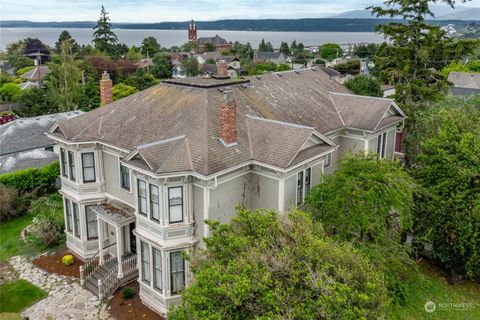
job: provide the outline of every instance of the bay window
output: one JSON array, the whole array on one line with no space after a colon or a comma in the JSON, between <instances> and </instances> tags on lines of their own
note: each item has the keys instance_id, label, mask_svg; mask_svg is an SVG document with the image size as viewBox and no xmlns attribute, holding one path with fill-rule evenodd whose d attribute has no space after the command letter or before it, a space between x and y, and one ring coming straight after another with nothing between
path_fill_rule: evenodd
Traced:
<instances>
[{"instance_id":1,"label":"bay window","mask_svg":"<svg viewBox=\"0 0 480 320\"><path fill-rule=\"evenodd\" d=\"M138 209L139 213L145 216L147 215L147 200L146 183L145 181L138 179L137 178L137 183L138 203Z\"/></svg>"},{"instance_id":2,"label":"bay window","mask_svg":"<svg viewBox=\"0 0 480 320\"><path fill-rule=\"evenodd\" d=\"M72 151L68 151L69 172L70 176L70 180L74 181L76 180L75 163L74 154Z\"/></svg>"},{"instance_id":3,"label":"bay window","mask_svg":"<svg viewBox=\"0 0 480 320\"><path fill-rule=\"evenodd\" d=\"M168 197L169 217L169 222L171 223L182 222L183 220L183 187L179 186L181 187L172 187L168 188Z\"/></svg>"},{"instance_id":4,"label":"bay window","mask_svg":"<svg viewBox=\"0 0 480 320\"><path fill-rule=\"evenodd\" d=\"M149 184L150 192L150 218L155 221L159 222L160 218L159 194L159 189L157 186Z\"/></svg>"},{"instance_id":5,"label":"bay window","mask_svg":"<svg viewBox=\"0 0 480 320\"><path fill-rule=\"evenodd\" d=\"M87 239L90 240L94 239L98 239L98 234L97 217L96 213L92 210L92 206L85 206L86 217L87 231Z\"/></svg>"},{"instance_id":6,"label":"bay window","mask_svg":"<svg viewBox=\"0 0 480 320\"><path fill-rule=\"evenodd\" d=\"M153 257L153 287L161 292L163 291L162 270L162 260L161 251L158 250L152 247Z\"/></svg>"},{"instance_id":7,"label":"bay window","mask_svg":"<svg viewBox=\"0 0 480 320\"><path fill-rule=\"evenodd\" d=\"M79 207L77 203L72 202L73 211L74 231L74 235L79 238L80 238L80 226Z\"/></svg>"},{"instance_id":8,"label":"bay window","mask_svg":"<svg viewBox=\"0 0 480 320\"><path fill-rule=\"evenodd\" d=\"M60 149L61 167L61 173L63 177L68 177L67 167L67 163L66 152L64 148L62 148Z\"/></svg>"},{"instance_id":9,"label":"bay window","mask_svg":"<svg viewBox=\"0 0 480 320\"><path fill-rule=\"evenodd\" d=\"M94 155L93 151L88 153L82 153L82 163L83 181L84 183L91 182L95 182L96 179L95 174L95 166Z\"/></svg>"},{"instance_id":10,"label":"bay window","mask_svg":"<svg viewBox=\"0 0 480 320\"><path fill-rule=\"evenodd\" d=\"M184 289L185 285L185 265L184 260L182 256L182 251L170 252L170 265L171 287L171 293L174 294Z\"/></svg>"},{"instance_id":11,"label":"bay window","mask_svg":"<svg viewBox=\"0 0 480 320\"><path fill-rule=\"evenodd\" d=\"M142 241L141 242L141 267L142 279L145 283L150 284L150 248L148 244Z\"/></svg>"}]
</instances>

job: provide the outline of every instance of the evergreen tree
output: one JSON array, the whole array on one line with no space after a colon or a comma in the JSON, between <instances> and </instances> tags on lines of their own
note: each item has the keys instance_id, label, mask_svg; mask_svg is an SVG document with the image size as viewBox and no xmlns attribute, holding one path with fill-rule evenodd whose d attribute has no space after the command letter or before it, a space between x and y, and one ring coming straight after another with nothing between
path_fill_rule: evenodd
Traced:
<instances>
[{"instance_id":1,"label":"evergreen tree","mask_svg":"<svg viewBox=\"0 0 480 320\"><path fill-rule=\"evenodd\" d=\"M290 54L290 49L287 42L283 42L282 40L280 47L280 52L284 54L285 56L289 56Z\"/></svg>"},{"instance_id":2,"label":"evergreen tree","mask_svg":"<svg viewBox=\"0 0 480 320\"><path fill-rule=\"evenodd\" d=\"M118 39L116 35L112 30L112 24L110 23L110 19L103 5L102 6L99 21L98 19L97 24L93 29L95 30L93 34L93 38L92 42L94 43L96 49L106 53L112 57L118 57L116 45L118 43Z\"/></svg>"},{"instance_id":3,"label":"evergreen tree","mask_svg":"<svg viewBox=\"0 0 480 320\"><path fill-rule=\"evenodd\" d=\"M261 52L265 52L266 50L266 44L264 39L262 39L259 45L258 51Z\"/></svg>"},{"instance_id":4,"label":"evergreen tree","mask_svg":"<svg viewBox=\"0 0 480 320\"><path fill-rule=\"evenodd\" d=\"M58 41L55 44L55 51L60 54L61 52L61 44L66 40L67 40L71 41L72 47L71 46L72 53L77 53L80 47L79 46L77 42L73 39L71 35L67 30L64 30L60 33Z\"/></svg>"},{"instance_id":5,"label":"evergreen tree","mask_svg":"<svg viewBox=\"0 0 480 320\"><path fill-rule=\"evenodd\" d=\"M265 51L269 52L273 52L274 51L273 46L271 43L272 42L267 42L265 46Z\"/></svg>"},{"instance_id":6,"label":"evergreen tree","mask_svg":"<svg viewBox=\"0 0 480 320\"><path fill-rule=\"evenodd\" d=\"M159 52L161 47L156 38L151 36L144 39L143 40L141 46L141 52L143 55L147 55L147 52L150 57L152 57L157 53Z\"/></svg>"}]
</instances>

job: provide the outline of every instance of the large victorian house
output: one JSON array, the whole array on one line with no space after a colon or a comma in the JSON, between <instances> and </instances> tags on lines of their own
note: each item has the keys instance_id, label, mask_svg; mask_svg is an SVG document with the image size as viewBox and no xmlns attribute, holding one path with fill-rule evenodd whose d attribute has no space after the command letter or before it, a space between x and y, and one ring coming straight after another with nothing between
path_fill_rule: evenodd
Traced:
<instances>
[{"instance_id":1,"label":"large victorian house","mask_svg":"<svg viewBox=\"0 0 480 320\"><path fill-rule=\"evenodd\" d=\"M268 74L243 80L232 80L227 77L169 80L150 88L71 119L58 122L49 132L60 148L62 194L64 198L67 242L69 249L88 261L82 269L82 281L87 288L104 297L125 281L138 276L141 298L144 303L161 314L180 301L179 292L190 283L188 263L182 259L182 252L203 247L203 238L210 234L204 220L211 219L227 223L236 213L236 206L241 205L253 210L263 208L284 211L302 204L310 189L320 183L322 175L332 173L341 159L348 153L362 152L378 154L380 158L394 159L395 134L406 117L392 99L356 96L321 69L312 68L297 71ZM109 95L108 88L102 88Z\"/></svg>"}]
</instances>

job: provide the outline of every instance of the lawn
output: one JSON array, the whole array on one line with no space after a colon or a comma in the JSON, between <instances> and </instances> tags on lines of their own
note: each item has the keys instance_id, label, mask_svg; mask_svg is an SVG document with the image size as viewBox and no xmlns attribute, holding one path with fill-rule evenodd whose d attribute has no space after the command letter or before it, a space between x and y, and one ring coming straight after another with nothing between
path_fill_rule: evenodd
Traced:
<instances>
[{"instance_id":1,"label":"lawn","mask_svg":"<svg viewBox=\"0 0 480 320\"><path fill-rule=\"evenodd\" d=\"M420 273L413 278L409 285L411 294L407 297L406 306L395 306L390 308L389 312L388 319L414 320L425 319L451 320L480 319L480 285L472 282L466 282L462 284L450 285L440 271L436 268L426 263L421 263L419 267ZM425 311L425 303L432 300L436 305L436 310L430 313Z\"/></svg>"},{"instance_id":2,"label":"lawn","mask_svg":"<svg viewBox=\"0 0 480 320\"><path fill-rule=\"evenodd\" d=\"M37 287L26 280L20 279L4 284L0 286L0 313L7 312L20 312L27 307L42 299L47 296L47 293L43 290Z\"/></svg>"},{"instance_id":3,"label":"lawn","mask_svg":"<svg viewBox=\"0 0 480 320\"><path fill-rule=\"evenodd\" d=\"M28 214L11 220L0 223L0 262L4 262L14 255L29 254L37 254L44 248L39 248L31 244L23 242L20 238L20 234L21 230L31 224L32 220L35 215L33 212L29 212ZM63 219L63 207L61 197L54 195L49 196L56 204L56 215L61 219Z\"/></svg>"}]
</instances>

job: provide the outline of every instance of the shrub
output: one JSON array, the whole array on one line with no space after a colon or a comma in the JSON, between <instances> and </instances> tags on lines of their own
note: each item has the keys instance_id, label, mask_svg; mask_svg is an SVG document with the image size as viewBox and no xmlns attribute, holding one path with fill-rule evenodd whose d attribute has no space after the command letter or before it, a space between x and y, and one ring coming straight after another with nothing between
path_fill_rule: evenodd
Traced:
<instances>
[{"instance_id":1,"label":"shrub","mask_svg":"<svg viewBox=\"0 0 480 320\"><path fill-rule=\"evenodd\" d=\"M74 256L70 254L63 256L62 259L62 264L65 264L63 265L68 266L74 264L75 260L74 261Z\"/></svg>"},{"instance_id":2,"label":"shrub","mask_svg":"<svg viewBox=\"0 0 480 320\"><path fill-rule=\"evenodd\" d=\"M16 73L18 76L22 75L27 72L35 68L35 66L28 66L17 70Z\"/></svg>"},{"instance_id":3,"label":"shrub","mask_svg":"<svg viewBox=\"0 0 480 320\"><path fill-rule=\"evenodd\" d=\"M379 81L371 77L363 75L359 75L349 79L345 82L345 86L349 89L356 94L366 96L382 97L382 93Z\"/></svg>"},{"instance_id":4,"label":"shrub","mask_svg":"<svg viewBox=\"0 0 480 320\"><path fill-rule=\"evenodd\" d=\"M21 90L19 86L17 84L13 83L5 83L7 84L3 84L0 88L0 94L6 102L7 101L14 101L18 95L19 95Z\"/></svg>"},{"instance_id":5,"label":"shrub","mask_svg":"<svg viewBox=\"0 0 480 320\"><path fill-rule=\"evenodd\" d=\"M0 184L0 221L8 220L22 215L27 213L30 202L30 197L20 197L18 191L14 188L10 187Z\"/></svg>"},{"instance_id":6,"label":"shrub","mask_svg":"<svg viewBox=\"0 0 480 320\"><path fill-rule=\"evenodd\" d=\"M343 74L358 74L360 73L361 63L360 65L360 60L349 60L346 62L337 64L333 68Z\"/></svg>"},{"instance_id":7,"label":"shrub","mask_svg":"<svg viewBox=\"0 0 480 320\"><path fill-rule=\"evenodd\" d=\"M18 190L20 194L34 191L38 194L44 194L50 192L56 191L55 183L60 173L59 165L58 161L40 168L30 168L11 173L0 175L0 183Z\"/></svg>"},{"instance_id":8,"label":"shrub","mask_svg":"<svg viewBox=\"0 0 480 320\"><path fill-rule=\"evenodd\" d=\"M38 247L47 248L57 245L64 237L64 222L63 215L56 214L58 202L56 198L60 196L58 194L53 196L40 198L33 202L31 208L31 212L35 214L32 223L28 240Z\"/></svg>"},{"instance_id":9,"label":"shrub","mask_svg":"<svg viewBox=\"0 0 480 320\"><path fill-rule=\"evenodd\" d=\"M136 293L134 289L130 287L126 287L122 292L123 299L130 299L134 297Z\"/></svg>"},{"instance_id":10,"label":"shrub","mask_svg":"<svg viewBox=\"0 0 480 320\"><path fill-rule=\"evenodd\" d=\"M114 101L125 97L135 93L138 92L138 89L132 86L131 86L121 83L114 85L112 89L113 99Z\"/></svg>"}]
</instances>

